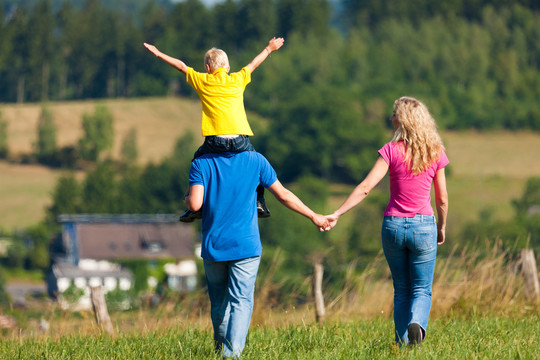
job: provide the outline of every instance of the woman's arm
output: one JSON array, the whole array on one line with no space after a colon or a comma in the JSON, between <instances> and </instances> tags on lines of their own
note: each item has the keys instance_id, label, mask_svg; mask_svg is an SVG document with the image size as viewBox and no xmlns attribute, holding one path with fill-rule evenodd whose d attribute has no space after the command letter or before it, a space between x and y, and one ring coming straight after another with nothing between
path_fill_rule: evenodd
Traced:
<instances>
[{"instance_id":1,"label":"woman's arm","mask_svg":"<svg viewBox=\"0 0 540 360\"><path fill-rule=\"evenodd\" d=\"M448 210L448 195L446 185L445 173L444 168L437 170L434 180L435 200L438 218L437 221L437 228L438 232L437 239L437 243L440 245L445 242L445 234L446 222Z\"/></svg>"},{"instance_id":2,"label":"woman's arm","mask_svg":"<svg viewBox=\"0 0 540 360\"><path fill-rule=\"evenodd\" d=\"M187 66L184 62L180 60L167 55L158 50L155 46L144 42L144 46L152 53L158 58L174 68L185 74L187 70Z\"/></svg>"},{"instance_id":3,"label":"woman's arm","mask_svg":"<svg viewBox=\"0 0 540 360\"><path fill-rule=\"evenodd\" d=\"M344 202L333 214L327 216L328 219L332 228L336 225L340 216L344 214L364 200L374 187L380 182L387 172L389 167L383 158L379 156L366 178L355 188Z\"/></svg>"}]
</instances>

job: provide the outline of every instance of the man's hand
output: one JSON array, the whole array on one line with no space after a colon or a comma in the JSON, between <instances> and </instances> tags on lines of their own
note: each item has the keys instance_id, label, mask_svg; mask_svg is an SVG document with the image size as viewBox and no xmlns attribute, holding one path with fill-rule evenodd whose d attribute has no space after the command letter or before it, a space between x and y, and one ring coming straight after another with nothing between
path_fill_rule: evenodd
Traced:
<instances>
[{"instance_id":1,"label":"man's hand","mask_svg":"<svg viewBox=\"0 0 540 360\"><path fill-rule=\"evenodd\" d=\"M266 48L270 53L277 50L281 47L282 47L284 43L284 39L282 38L277 38L273 37L269 42Z\"/></svg>"},{"instance_id":2,"label":"man's hand","mask_svg":"<svg viewBox=\"0 0 540 360\"><path fill-rule=\"evenodd\" d=\"M326 216L327 221L328 219L329 225L328 229L326 229L327 231L330 230L335 227L338 221L339 218L340 217L334 214L330 214L332 215L326 215Z\"/></svg>"},{"instance_id":3,"label":"man's hand","mask_svg":"<svg viewBox=\"0 0 540 360\"><path fill-rule=\"evenodd\" d=\"M317 226L320 232L327 230L330 230L330 226L326 217L320 214L315 214L312 219L311 219L314 225Z\"/></svg>"}]
</instances>

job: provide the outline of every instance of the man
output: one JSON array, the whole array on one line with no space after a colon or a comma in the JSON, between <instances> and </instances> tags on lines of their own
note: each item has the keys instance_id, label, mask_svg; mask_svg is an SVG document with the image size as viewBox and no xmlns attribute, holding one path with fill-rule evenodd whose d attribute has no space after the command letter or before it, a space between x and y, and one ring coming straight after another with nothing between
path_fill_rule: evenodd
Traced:
<instances>
[{"instance_id":1,"label":"man","mask_svg":"<svg viewBox=\"0 0 540 360\"><path fill-rule=\"evenodd\" d=\"M216 352L226 357L240 356L243 350L252 314L254 287L262 250L258 225L257 209L253 204L256 198L255 190L259 184L265 187L286 207L308 218L322 231L330 226L325 217L314 212L297 197L280 183L274 170L265 157L253 150L239 153L231 153L207 154L193 160L190 171L189 180L190 189L185 198L186 206L192 211L202 210L202 251L211 307L211 315L214 331L214 339Z\"/></svg>"}]
</instances>

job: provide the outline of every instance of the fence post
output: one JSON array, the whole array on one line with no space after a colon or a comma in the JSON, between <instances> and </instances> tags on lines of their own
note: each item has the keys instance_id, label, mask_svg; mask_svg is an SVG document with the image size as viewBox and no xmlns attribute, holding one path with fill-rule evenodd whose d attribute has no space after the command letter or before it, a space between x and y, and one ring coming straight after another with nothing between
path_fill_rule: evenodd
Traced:
<instances>
[{"instance_id":1,"label":"fence post","mask_svg":"<svg viewBox=\"0 0 540 360\"><path fill-rule=\"evenodd\" d=\"M324 296L323 298L322 287L323 274L324 270L323 265L319 262L315 262L313 266L314 266L314 272L312 280L312 289L315 302L316 320L318 323L322 323L324 321L325 313Z\"/></svg>"},{"instance_id":2,"label":"fence post","mask_svg":"<svg viewBox=\"0 0 540 360\"><path fill-rule=\"evenodd\" d=\"M524 277L525 282L524 287L524 291L525 297L529 300L534 300L538 299L539 293L539 283L537 266L535 257L533 249L522 249L521 252L522 272Z\"/></svg>"},{"instance_id":3,"label":"fence post","mask_svg":"<svg viewBox=\"0 0 540 360\"><path fill-rule=\"evenodd\" d=\"M114 331L110 317L108 312L102 287L101 285L91 287L91 297L93 309L98 326L109 334L112 335Z\"/></svg>"}]
</instances>

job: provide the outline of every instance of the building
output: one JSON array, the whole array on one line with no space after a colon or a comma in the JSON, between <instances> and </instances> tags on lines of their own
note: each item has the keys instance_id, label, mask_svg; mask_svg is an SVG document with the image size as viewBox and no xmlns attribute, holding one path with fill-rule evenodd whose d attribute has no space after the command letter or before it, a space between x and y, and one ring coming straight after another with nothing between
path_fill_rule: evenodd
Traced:
<instances>
[{"instance_id":1,"label":"building","mask_svg":"<svg viewBox=\"0 0 540 360\"><path fill-rule=\"evenodd\" d=\"M171 259L171 263L165 267L165 271L169 270L170 279L183 286L170 286L186 292L196 286L196 267L189 265L195 256L195 232L192 226L178 222L178 216L170 214L146 215L123 215L82 214L78 215L60 215L57 220L62 226L62 230L51 248L52 267L48 277L48 291L51 296L56 298L72 286L85 291L78 305L83 308L90 306L90 286L102 285L105 293L116 289L129 290L133 285L133 275L129 270L121 268L116 262L124 260L146 260Z\"/></svg>"}]
</instances>

